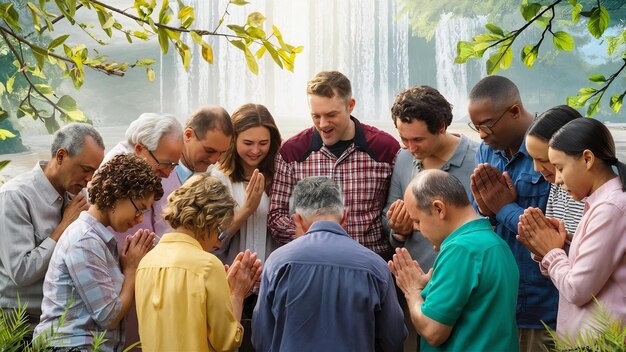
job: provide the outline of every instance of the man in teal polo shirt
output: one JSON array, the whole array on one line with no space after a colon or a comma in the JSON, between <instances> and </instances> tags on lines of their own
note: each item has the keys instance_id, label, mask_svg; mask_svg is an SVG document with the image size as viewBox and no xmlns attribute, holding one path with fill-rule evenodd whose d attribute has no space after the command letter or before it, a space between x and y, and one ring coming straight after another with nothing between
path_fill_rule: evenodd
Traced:
<instances>
[{"instance_id":1,"label":"man in teal polo shirt","mask_svg":"<svg viewBox=\"0 0 626 352\"><path fill-rule=\"evenodd\" d=\"M455 177L440 170L424 170L408 186L404 196L405 207L414 223L414 227L433 243L434 248L439 254L432 269L425 273L404 248L398 248L389 266L406 298L414 325L421 338L421 351L518 351L518 343L516 321L516 305L519 277L519 272L514 258L507 244L494 233L488 219L480 217L472 207L462 183Z\"/></svg>"}]
</instances>

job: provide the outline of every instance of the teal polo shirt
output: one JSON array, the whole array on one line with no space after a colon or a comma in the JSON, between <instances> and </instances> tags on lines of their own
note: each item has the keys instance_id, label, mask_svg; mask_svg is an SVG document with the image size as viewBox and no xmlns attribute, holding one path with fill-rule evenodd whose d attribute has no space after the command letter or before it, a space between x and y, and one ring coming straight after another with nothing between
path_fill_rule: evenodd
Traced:
<instances>
[{"instance_id":1,"label":"teal polo shirt","mask_svg":"<svg viewBox=\"0 0 626 352\"><path fill-rule=\"evenodd\" d=\"M453 327L448 340L438 347L432 347L422 337L421 342L421 351L518 351L518 344L516 320L516 308L519 278L519 271L515 260L506 242L496 235L488 219L482 218L466 223L448 236L443 242L438 256L434 264L432 278L422 292L422 296L425 301L422 307L423 314L439 323Z\"/></svg>"}]
</instances>

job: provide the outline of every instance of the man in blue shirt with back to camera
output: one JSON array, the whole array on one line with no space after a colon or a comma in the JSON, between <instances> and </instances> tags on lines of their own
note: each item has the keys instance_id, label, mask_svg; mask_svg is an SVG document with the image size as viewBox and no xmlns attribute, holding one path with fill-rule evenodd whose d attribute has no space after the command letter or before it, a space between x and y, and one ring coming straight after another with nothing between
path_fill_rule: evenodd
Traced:
<instances>
[{"instance_id":1,"label":"man in blue shirt with back to camera","mask_svg":"<svg viewBox=\"0 0 626 352\"><path fill-rule=\"evenodd\" d=\"M516 239L519 217L527 207L536 207L545 212L549 191L549 184L539 172L534 171L533 160L526 150L525 134L536 117L524 108L519 91L515 84L507 78L499 76L488 76L477 83L470 92L468 110L471 121L468 125L479 134L483 141L480 145L477 154L477 166L470 179L470 187L475 205L482 214L490 218L497 234L507 242L516 260L520 274L520 279L517 303L517 317L520 351L543 351L553 348L552 340L542 322L555 329L558 301L558 292L549 278L542 275L536 262L532 260L528 250Z\"/></svg>"},{"instance_id":2,"label":"man in blue shirt with back to camera","mask_svg":"<svg viewBox=\"0 0 626 352\"><path fill-rule=\"evenodd\" d=\"M326 177L310 177L302 180L294 188L289 205L296 227L296 239L274 251L266 261L256 308L253 315L252 330L252 341L256 351L400 351L407 334L403 314L398 302L395 287L391 273L385 262L379 255L356 242L342 227L346 219L342 196L338 185Z\"/></svg>"}]
</instances>

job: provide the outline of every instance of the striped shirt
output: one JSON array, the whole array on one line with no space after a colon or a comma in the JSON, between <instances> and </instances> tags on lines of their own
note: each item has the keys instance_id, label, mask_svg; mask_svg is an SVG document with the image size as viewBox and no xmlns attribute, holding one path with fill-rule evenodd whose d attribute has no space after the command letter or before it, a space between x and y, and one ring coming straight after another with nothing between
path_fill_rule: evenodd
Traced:
<instances>
[{"instance_id":1,"label":"striped shirt","mask_svg":"<svg viewBox=\"0 0 626 352\"><path fill-rule=\"evenodd\" d=\"M122 303L119 297L124 279L119 263L114 235L92 216L84 210L77 220L66 229L53 253L43 286L44 294L41 321L35 330L34 337L48 333L52 328L56 333L51 345L57 347L74 347L83 348L93 346L94 335L105 332L105 342L101 347L102 351L121 351L123 344L122 322L115 328L107 328L118 316L122 307ZM59 327L60 317L67 311L64 323Z\"/></svg>"},{"instance_id":2,"label":"striped shirt","mask_svg":"<svg viewBox=\"0 0 626 352\"><path fill-rule=\"evenodd\" d=\"M379 254L391 253L392 248L383 232L381 217L386 200L396 154L400 148L398 142L390 135L385 132L361 123L356 119L352 118L355 124L355 134L354 141L338 158L324 145L320 136L314 128L309 128L284 142L276 158L275 167L275 174L272 187L270 209L268 215L268 226L274 239L283 244L293 240L295 232L295 225L289 214L289 198L297 182L307 177L316 176L325 176L334 180L342 190L345 206L348 211L346 229L352 238L371 250Z\"/></svg>"},{"instance_id":3,"label":"striped shirt","mask_svg":"<svg viewBox=\"0 0 626 352\"><path fill-rule=\"evenodd\" d=\"M555 218L564 222L569 237L570 239L574 234L582 216L585 202L583 201L575 201L566 191L556 184L551 184L545 215L546 217Z\"/></svg>"}]
</instances>

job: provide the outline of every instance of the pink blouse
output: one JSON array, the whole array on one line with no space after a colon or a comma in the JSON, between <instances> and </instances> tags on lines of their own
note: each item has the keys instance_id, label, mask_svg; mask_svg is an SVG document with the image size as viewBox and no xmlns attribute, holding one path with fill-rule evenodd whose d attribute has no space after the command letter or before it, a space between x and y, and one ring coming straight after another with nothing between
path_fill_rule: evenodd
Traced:
<instances>
[{"instance_id":1,"label":"pink blouse","mask_svg":"<svg viewBox=\"0 0 626 352\"><path fill-rule=\"evenodd\" d=\"M557 322L557 332L572 337L582 330L588 330L592 319L592 313L596 306L593 296L618 319L626 324L626 192L622 192L620 178L616 177L603 185L587 198L582 218L572 241L568 256L563 249L554 249L547 253L541 262L542 269L546 271L559 291L559 304Z\"/></svg>"}]
</instances>

